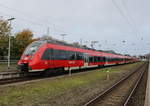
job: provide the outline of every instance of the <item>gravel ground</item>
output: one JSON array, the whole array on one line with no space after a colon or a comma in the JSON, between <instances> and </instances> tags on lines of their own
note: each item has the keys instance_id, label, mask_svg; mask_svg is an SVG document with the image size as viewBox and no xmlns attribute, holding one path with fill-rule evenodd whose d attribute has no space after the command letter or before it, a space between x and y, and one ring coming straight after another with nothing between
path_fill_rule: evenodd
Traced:
<instances>
[{"instance_id":1,"label":"gravel ground","mask_svg":"<svg viewBox=\"0 0 150 106\"><path fill-rule=\"evenodd\" d=\"M2 64L1 62L0 64L0 72L11 71L17 70L17 64L12 64L10 65L10 69L8 69L7 63Z\"/></svg>"}]
</instances>

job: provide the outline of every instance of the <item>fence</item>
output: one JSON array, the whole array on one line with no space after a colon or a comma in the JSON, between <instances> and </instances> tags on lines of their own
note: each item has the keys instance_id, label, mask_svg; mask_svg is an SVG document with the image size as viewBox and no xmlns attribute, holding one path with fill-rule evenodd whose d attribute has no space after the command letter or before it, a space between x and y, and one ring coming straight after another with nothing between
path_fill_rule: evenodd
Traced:
<instances>
[{"instance_id":1,"label":"fence","mask_svg":"<svg viewBox=\"0 0 150 106\"><path fill-rule=\"evenodd\" d=\"M7 64L8 62L8 60L0 60L0 65L3 64ZM10 64L18 64L16 63L20 60L10 60Z\"/></svg>"}]
</instances>

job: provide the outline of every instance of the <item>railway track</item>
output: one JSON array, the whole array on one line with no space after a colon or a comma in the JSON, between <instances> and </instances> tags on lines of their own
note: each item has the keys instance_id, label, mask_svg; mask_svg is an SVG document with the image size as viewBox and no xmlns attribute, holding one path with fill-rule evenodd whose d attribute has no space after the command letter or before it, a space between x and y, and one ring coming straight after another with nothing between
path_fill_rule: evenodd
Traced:
<instances>
[{"instance_id":1,"label":"railway track","mask_svg":"<svg viewBox=\"0 0 150 106\"><path fill-rule=\"evenodd\" d=\"M127 106L129 102L132 95L143 76L145 71L146 71L148 67L148 63L145 63L145 64L139 67L134 71L131 73L127 75L123 78L114 84L109 88L107 89L103 92L102 92L97 96L92 99L83 105L86 106Z\"/></svg>"},{"instance_id":2,"label":"railway track","mask_svg":"<svg viewBox=\"0 0 150 106\"><path fill-rule=\"evenodd\" d=\"M14 84L18 82L35 81L33 80L37 81L35 80L40 80L48 78L54 78L61 77L65 76L65 73L60 73L58 74L54 73L47 75L46 75L39 73L34 73L36 72L32 73L25 73L15 72L17 73L13 72L15 73L5 73L1 74L0 72L0 77L2 75L3 78L0 79L0 85L2 86L3 85Z\"/></svg>"},{"instance_id":3,"label":"railway track","mask_svg":"<svg viewBox=\"0 0 150 106\"><path fill-rule=\"evenodd\" d=\"M5 85L14 83L19 82L33 81L33 80L37 81L35 80L40 80L49 78L53 78L64 77L68 75L69 73L65 71L66 72L54 73L49 73L48 75L46 74L38 73L32 72L34 73L26 73L14 72L10 72L0 73L0 85ZM72 74L80 74L88 72L88 71L97 69L98 68L94 68L90 69L86 69L86 72L85 69L82 69L78 71L73 71ZM106 68L105 66L104 68Z\"/></svg>"},{"instance_id":4,"label":"railway track","mask_svg":"<svg viewBox=\"0 0 150 106\"><path fill-rule=\"evenodd\" d=\"M40 73L36 73L34 72L29 74L29 73L13 72L1 72L0 75L0 85L5 85L14 83L19 82L23 82L36 80L40 80L48 78L54 78L63 77L69 74L68 72L54 73L50 73L49 75L45 76L45 75ZM91 68L87 69L81 69L78 71L72 71L72 74L81 74L87 72L91 70L100 69L98 68ZM116 66L116 67L119 65L112 65L111 67L115 67ZM105 68L109 67L111 66L104 66L106 67L102 67ZM124 64L119 64L122 65L126 65ZM83 73L78 73L81 72Z\"/></svg>"},{"instance_id":5,"label":"railway track","mask_svg":"<svg viewBox=\"0 0 150 106\"><path fill-rule=\"evenodd\" d=\"M21 77L29 75L27 73L23 73L16 70L8 70L10 71L7 70L5 71L1 71L0 74L0 80L3 80L8 79ZM111 65L100 67L103 68L112 67L116 66L129 64L129 63L124 64ZM90 68L88 69L80 69L81 71L84 70L88 70L97 69L99 68ZM130 63L130 65L131 64L133 63ZM35 73L37 72L32 72Z\"/></svg>"},{"instance_id":6,"label":"railway track","mask_svg":"<svg viewBox=\"0 0 150 106\"><path fill-rule=\"evenodd\" d=\"M11 71L13 72L9 72L5 71L7 72L1 72L0 75L0 80L8 79L13 78L21 77L25 75L24 73L19 72L15 72Z\"/></svg>"}]
</instances>

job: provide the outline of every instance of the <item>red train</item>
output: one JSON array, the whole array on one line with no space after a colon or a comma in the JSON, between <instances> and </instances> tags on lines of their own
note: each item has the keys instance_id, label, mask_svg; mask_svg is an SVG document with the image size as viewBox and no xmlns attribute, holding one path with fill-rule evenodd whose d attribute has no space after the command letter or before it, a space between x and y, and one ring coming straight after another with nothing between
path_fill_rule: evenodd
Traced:
<instances>
[{"instance_id":1,"label":"red train","mask_svg":"<svg viewBox=\"0 0 150 106\"><path fill-rule=\"evenodd\" d=\"M121 64L133 62L136 62L137 60L136 58L125 56L114 54L102 52L91 50L79 48L67 45L58 44L50 41L46 41L36 41L32 43L27 47L18 63L18 65L20 70L26 72L44 71L47 69L63 69L67 70L70 68L74 69L81 68L85 68L102 66L116 64Z\"/></svg>"}]
</instances>

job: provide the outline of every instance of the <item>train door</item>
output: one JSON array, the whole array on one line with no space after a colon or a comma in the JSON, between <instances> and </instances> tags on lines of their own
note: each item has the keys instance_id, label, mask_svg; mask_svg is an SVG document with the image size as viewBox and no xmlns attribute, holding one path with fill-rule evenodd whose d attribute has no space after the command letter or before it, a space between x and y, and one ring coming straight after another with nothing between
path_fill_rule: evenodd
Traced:
<instances>
[{"instance_id":1,"label":"train door","mask_svg":"<svg viewBox=\"0 0 150 106\"><path fill-rule=\"evenodd\" d=\"M54 50L53 49L49 49L49 66L51 67L55 67L54 64Z\"/></svg>"},{"instance_id":2,"label":"train door","mask_svg":"<svg viewBox=\"0 0 150 106\"><path fill-rule=\"evenodd\" d=\"M109 60L109 57L105 57L105 65L107 65Z\"/></svg>"},{"instance_id":3,"label":"train door","mask_svg":"<svg viewBox=\"0 0 150 106\"><path fill-rule=\"evenodd\" d=\"M89 57L87 53L84 53L83 58L84 56L84 65L85 67L88 66L89 62Z\"/></svg>"},{"instance_id":4,"label":"train door","mask_svg":"<svg viewBox=\"0 0 150 106\"><path fill-rule=\"evenodd\" d=\"M106 57L103 57L103 61L105 65L107 61L106 58Z\"/></svg>"}]
</instances>

